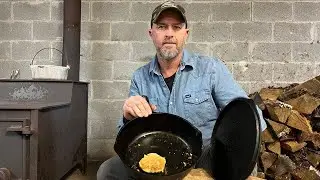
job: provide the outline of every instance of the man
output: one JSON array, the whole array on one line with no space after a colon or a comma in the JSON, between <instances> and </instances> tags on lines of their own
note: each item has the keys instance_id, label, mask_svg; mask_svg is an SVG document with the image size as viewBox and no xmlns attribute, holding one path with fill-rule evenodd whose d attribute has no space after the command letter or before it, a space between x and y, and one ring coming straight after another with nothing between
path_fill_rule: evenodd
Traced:
<instances>
[{"instance_id":1,"label":"man","mask_svg":"<svg viewBox=\"0 0 320 180\"><path fill-rule=\"evenodd\" d=\"M129 97L125 102L123 108L123 118L119 122L119 129L127 122L137 117L146 117L154 111L171 113L183 117L192 123L202 132L204 148L204 152L197 165L198 168L210 169L210 162L207 161L208 148L210 143L211 134L220 109L224 108L233 99L239 97L247 97L247 95L235 81L225 65L219 59L191 54L183 48L189 33L187 20L185 16L185 11L182 7L172 2L168 1L155 8L152 14L151 27L149 30L149 35L153 41L157 53L151 62L135 71L131 83ZM97 172L98 180L110 179L128 179L128 175L122 162L118 157L114 157L103 163ZM262 120L262 130L266 129L266 124ZM144 95L148 97L150 105L143 96Z\"/></svg>"}]
</instances>

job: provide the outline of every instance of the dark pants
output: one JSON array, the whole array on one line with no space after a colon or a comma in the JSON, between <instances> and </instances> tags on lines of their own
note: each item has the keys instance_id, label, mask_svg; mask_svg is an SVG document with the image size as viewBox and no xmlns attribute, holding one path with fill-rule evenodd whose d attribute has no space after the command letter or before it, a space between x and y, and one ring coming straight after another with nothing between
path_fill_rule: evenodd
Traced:
<instances>
[{"instance_id":1,"label":"dark pants","mask_svg":"<svg viewBox=\"0 0 320 180\"><path fill-rule=\"evenodd\" d=\"M126 170L125 166L117 155L114 157L109 159L103 163L101 165L98 170L97 175L97 180L128 180L133 179L130 175ZM209 174L212 174L211 169L211 164L209 151L210 147L204 147L203 152L196 165L196 168L202 168L206 170ZM256 167L251 174L256 177L257 166Z\"/></svg>"},{"instance_id":2,"label":"dark pants","mask_svg":"<svg viewBox=\"0 0 320 180\"><path fill-rule=\"evenodd\" d=\"M122 162L118 156L116 156L109 159L100 165L100 166L97 173L97 180L126 180L133 179L128 173L125 168L125 166ZM203 152L196 165L196 168L202 168L206 170L210 173L211 167L211 162L207 159L211 159L209 157L209 149L208 147L203 149Z\"/></svg>"}]
</instances>

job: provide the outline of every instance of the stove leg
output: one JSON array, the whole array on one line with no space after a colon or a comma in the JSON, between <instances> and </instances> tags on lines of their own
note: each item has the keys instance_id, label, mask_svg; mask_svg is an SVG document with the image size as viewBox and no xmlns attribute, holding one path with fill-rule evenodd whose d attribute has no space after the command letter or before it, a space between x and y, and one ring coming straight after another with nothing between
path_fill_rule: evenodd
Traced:
<instances>
[{"instance_id":1,"label":"stove leg","mask_svg":"<svg viewBox=\"0 0 320 180\"><path fill-rule=\"evenodd\" d=\"M11 175L10 171L6 168L0 168L0 180L11 180Z\"/></svg>"},{"instance_id":2,"label":"stove leg","mask_svg":"<svg viewBox=\"0 0 320 180\"><path fill-rule=\"evenodd\" d=\"M86 176L87 174L87 158L86 157L82 159L82 161L81 165L80 170L82 174L82 175Z\"/></svg>"}]
</instances>

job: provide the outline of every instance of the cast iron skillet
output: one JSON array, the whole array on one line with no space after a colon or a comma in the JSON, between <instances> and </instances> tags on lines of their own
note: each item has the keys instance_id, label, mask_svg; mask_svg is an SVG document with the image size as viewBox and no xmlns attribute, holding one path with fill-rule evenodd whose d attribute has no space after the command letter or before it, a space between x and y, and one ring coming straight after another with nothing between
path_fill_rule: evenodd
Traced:
<instances>
[{"instance_id":1,"label":"cast iron skillet","mask_svg":"<svg viewBox=\"0 0 320 180\"><path fill-rule=\"evenodd\" d=\"M152 113L150 116L136 119L130 121L121 128L117 136L114 148L116 152L128 170L129 174L133 174L134 178L139 179L150 179L155 180L159 179L164 180L178 179L184 177L195 165L202 152L202 136L201 132L185 119L175 115L167 113ZM152 151L166 158L166 163L165 172L156 174L146 173L141 170L138 163L145 154L151 153Z\"/></svg>"}]
</instances>

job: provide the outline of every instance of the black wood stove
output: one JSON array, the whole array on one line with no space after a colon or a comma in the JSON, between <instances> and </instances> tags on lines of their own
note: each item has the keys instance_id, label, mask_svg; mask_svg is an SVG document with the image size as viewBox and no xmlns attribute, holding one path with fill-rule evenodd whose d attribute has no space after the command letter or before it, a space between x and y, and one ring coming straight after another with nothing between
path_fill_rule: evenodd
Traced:
<instances>
[{"instance_id":1,"label":"black wood stove","mask_svg":"<svg viewBox=\"0 0 320 180\"><path fill-rule=\"evenodd\" d=\"M52 81L20 80L0 80L0 178L6 179L39 180L54 180L63 179L75 168L79 167L84 174L86 170L87 152L87 122L88 90L87 83L68 81Z\"/></svg>"}]
</instances>

